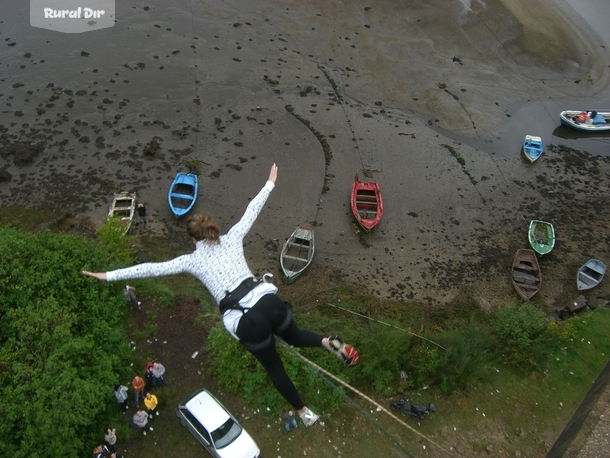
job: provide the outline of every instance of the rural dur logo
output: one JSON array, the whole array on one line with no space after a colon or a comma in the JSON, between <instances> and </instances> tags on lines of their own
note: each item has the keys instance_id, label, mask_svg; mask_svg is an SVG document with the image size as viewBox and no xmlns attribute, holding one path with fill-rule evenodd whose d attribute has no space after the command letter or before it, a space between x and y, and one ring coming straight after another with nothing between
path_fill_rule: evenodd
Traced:
<instances>
[{"instance_id":1,"label":"rural dur logo","mask_svg":"<svg viewBox=\"0 0 610 458\"><path fill-rule=\"evenodd\" d=\"M113 27L115 22L115 0L30 0L30 26L66 33L80 33Z\"/></svg>"}]
</instances>

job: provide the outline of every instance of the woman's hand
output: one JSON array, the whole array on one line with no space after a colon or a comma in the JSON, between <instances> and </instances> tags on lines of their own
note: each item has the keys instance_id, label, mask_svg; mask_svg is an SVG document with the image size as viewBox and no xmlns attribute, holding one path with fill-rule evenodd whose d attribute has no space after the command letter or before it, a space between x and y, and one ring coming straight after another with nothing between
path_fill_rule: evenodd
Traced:
<instances>
[{"instance_id":1,"label":"woman's hand","mask_svg":"<svg viewBox=\"0 0 610 458\"><path fill-rule=\"evenodd\" d=\"M275 184L277 177L278 168L276 164L274 163L271 168L270 174L268 180Z\"/></svg>"},{"instance_id":2,"label":"woman's hand","mask_svg":"<svg viewBox=\"0 0 610 458\"><path fill-rule=\"evenodd\" d=\"M87 276L93 277L99 280L106 280L106 273L95 273L83 270L82 273Z\"/></svg>"}]
</instances>

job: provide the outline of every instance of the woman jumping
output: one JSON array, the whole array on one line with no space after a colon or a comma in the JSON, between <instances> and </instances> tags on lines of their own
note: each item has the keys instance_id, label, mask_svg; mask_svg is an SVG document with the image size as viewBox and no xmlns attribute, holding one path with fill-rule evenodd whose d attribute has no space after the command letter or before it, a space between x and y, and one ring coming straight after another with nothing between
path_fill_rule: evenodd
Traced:
<instances>
[{"instance_id":1,"label":"woman jumping","mask_svg":"<svg viewBox=\"0 0 610 458\"><path fill-rule=\"evenodd\" d=\"M296 347L323 347L340 358L348 366L355 366L359 360L358 352L351 346L346 344L337 336L325 337L311 331L299 329L293 320L290 308L277 294L278 288L266 280L267 274L257 281L246 263L243 247L243 240L252 226L274 187L277 177L277 165L273 164L267 181L262 189L250 203L240 221L225 234L220 236L220 227L211 215L194 215L187 221L187 232L195 243L195 252L165 262L140 264L135 266L104 273L83 272L83 274L102 280L113 281L169 275L187 272L199 279L210 292L219 306L224 326L264 367L277 390L298 412L305 426L313 426L320 418L306 407L288 375L276 350L273 334L277 334L290 345Z\"/></svg>"}]
</instances>

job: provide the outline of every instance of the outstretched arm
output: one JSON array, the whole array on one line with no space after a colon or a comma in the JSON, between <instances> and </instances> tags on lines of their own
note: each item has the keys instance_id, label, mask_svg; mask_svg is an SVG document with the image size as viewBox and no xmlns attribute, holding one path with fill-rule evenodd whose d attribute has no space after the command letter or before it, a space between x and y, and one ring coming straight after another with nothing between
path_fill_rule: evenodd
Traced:
<instances>
[{"instance_id":1,"label":"outstretched arm","mask_svg":"<svg viewBox=\"0 0 610 458\"><path fill-rule=\"evenodd\" d=\"M229 230L228 234L237 235L243 238L250 229L257 217L274 187L278 172L278 166L274 163L271 168L268 180L267 181L264 186L254 199L252 199L248 205L244 214L238 223L237 223Z\"/></svg>"},{"instance_id":2,"label":"outstretched arm","mask_svg":"<svg viewBox=\"0 0 610 458\"><path fill-rule=\"evenodd\" d=\"M96 278L99 280L106 280L106 273L96 273L83 270L82 272L84 275Z\"/></svg>"}]
</instances>

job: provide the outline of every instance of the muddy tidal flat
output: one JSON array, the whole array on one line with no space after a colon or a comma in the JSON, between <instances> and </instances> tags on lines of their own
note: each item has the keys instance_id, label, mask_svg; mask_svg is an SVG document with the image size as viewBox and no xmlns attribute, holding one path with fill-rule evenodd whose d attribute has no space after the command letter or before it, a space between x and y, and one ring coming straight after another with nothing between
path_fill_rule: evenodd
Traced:
<instances>
[{"instance_id":1,"label":"muddy tidal flat","mask_svg":"<svg viewBox=\"0 0 610 458\"><path fill-rule=\"evenodd\" d=\"M170 239L179 228L167 205L167 190L177 171L197 171L201 185L195 211L213 213L225 229L238 220L249 201L263 185L273 162L280 166L277 185L246 241L246 253L254 272L280 275L278 257L283 242L298 224L314 224L316 237L315 267L327 269L334 278L358 283L378 297L437 304L472 298L486 308L518 300L509 280L514 251L527 247L527 228L532 218L553 222L557 235L556 248L542 259L543 285L540 294L549 308L561 307L577 296L575 277L578 267L592 257L610 262L610 150L608 137L568 139L558 136L559 112L609 102L608 89L610 56L604 42L565 1L547 2L531 0L371 2L361 1L184 1L116 2L116 24L110 28L73 35L30 27L28 2L14 0L0 3L0 204L50 208L103 224L113 192L133 190L148 207L149 225L133 232ZM349 192L356 173L381 185L385 207L384 219L370 235L359 232L349 210ZM541 135L546 143L545 155L532 166L521 157L520 148L524 134ZM598 292L610 292L608 280Z\"/></svg>"}]
</instances>

